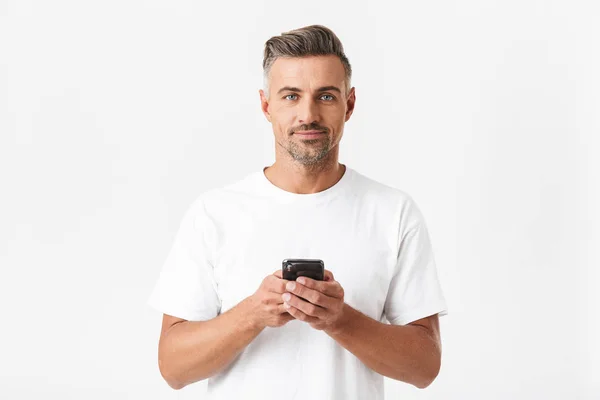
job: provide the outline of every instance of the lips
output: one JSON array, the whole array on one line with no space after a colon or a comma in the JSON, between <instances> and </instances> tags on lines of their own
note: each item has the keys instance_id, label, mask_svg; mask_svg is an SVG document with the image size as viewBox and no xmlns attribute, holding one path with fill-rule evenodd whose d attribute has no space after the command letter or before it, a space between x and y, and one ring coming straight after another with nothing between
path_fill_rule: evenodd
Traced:
<instances>
[{"instance_id":1,"label":"lips","mask_svg":"<svg viewBox=\"0 0 600 400\"><path fill-rule=\"evenodd\" d=\"M324 137L325 136L325 132L313 130L314 131L298 131L294 133L295 136L301 140L318 140Z\"/></svg>"},{"instance_id":2,"label":"lips","mask_svg":"<svg viewBox=\"0 0 600 400\"><path fill-rule=\"evenodd\" d=\"M321 131L313 130L311 131L297 131L293 133L296 134L303 135L307 135L322 134L326 132Z\"/></svg>"}]
</instances>

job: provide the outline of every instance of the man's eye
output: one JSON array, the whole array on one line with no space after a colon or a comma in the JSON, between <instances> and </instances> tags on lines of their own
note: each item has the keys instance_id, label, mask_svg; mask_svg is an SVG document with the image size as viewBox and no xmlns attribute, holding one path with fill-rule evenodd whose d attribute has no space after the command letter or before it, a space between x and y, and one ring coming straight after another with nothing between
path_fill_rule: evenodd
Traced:
<instances>
[{"instance_id":1,"label":"man's eye","mask_svg":"<svg viewBox=\"0 0 600 400\"><path fill-rule=\"evenodd\" d=\"M293 99L289 99L290 95L291 96L297 97L297 95L293 94L289 94L288 96L287 94L284 98L284 99L289 100L295 100L295 98Z\"/></svg>"},{"instance_id":2,"label":"man's eye","mask_svg":"<svg viewBox=\"0 0 600 400\"><path fill-rule=\"evenodd\" d=\"M324 100L331 101L335 98L331 95L327 94L323 95L322 94L321 98L327 97L329 98Z\"/></svg>"}]
</instances>

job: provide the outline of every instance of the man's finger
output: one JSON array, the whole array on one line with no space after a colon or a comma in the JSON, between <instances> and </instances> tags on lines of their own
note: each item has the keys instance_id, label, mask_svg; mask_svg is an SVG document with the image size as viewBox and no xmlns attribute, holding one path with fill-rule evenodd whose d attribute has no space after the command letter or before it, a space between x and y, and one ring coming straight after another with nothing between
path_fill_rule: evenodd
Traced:
<instances>
[{"instance_id":1,"label":"man's finger","mask_svg":"<svg viewBox=\"0 0 600 400\"><path fill-rule=\"evenodd\" d=\"M327 309L333 308L338 300L319 291L298 283L299 282L293 283L293 282L286 285L287 292L288 291L299 297L304 299L314 305ZM300 309L306 313L308 312L301 308ZM314 315L309 312L307 313L310 315Z\"/></svg>"},{"instance_id":2,"label":"man's finger","mask_svg":"<svg viewBox=\"0 0 600 400\"><path fill-rule=\"evenodd\" d=\"M310 316L306 314L297 308L292 305L288 303L284 303L290 307L285 310L292 316L298 320L304 321L308 323L316 323L320 320L316 317Z\"/></svg>"},{"instance_id":3,"label":"man's finger","mask_svg":"<svg viewBox=\"0 0 600 400\"><path fill-rule=\"evenodd\" d=\"M305 297L301 298L295 295L290 294L289 299L284 302L284 307L286 303L292 306L289 308L294 308L299 310L308 316L318 318L324 318L327 314L326 309L320 306L313 303ZM286 297L285 293L282 297ZM321 293L321 297L325 297ZM305 288L305 290L311 290L306 288Z\"/></svg>"},{"instance_id":4,"label":"man's finger","mask_svg":"<svg viewBox=\"0 0 600 400\"><path fill-rule=\"evenodd\" d=\"M288 313L288 308L285 307L285 304L282 300L282 303L278 306L278 310L277 310L279 314Z\"/></svg>"},{"instance_id":5,"label":"man's finger","mask_svg":"<svg viewBox=\"0 0 600 400\"><path fill-rule=\"evenodd\" d=\"M290 282L287 280L285 280L277 277L275 272L274 274L273 274L267 278L268 282L268 290L277 293L281 294L285 292L285 287L287 282Z\"/></svg>"},{"instance_id":6,"label":"man's finger","mask_svg":"<svg viewBox=\"0 0 600 400\"><path fill-rule=\"evenodd\" d=\"M344 294L343 290L339 282L335 281L319 281L305 277L301 277L303 278L298 278L296 282L308 288L315 290L324 294L331 297L338 298L342 298Z\"/></svg>"},{"instance_id":7,"label":"man's finger","mask_svg":"<svg viewBox=\"0 0 600 400\"><path fill-rule=\"evenodd\" d=\"M283 278L282 275L282 271L283 270L279 269L277 271L272 274L281 279Z\"/></svg>"}]
</instances>

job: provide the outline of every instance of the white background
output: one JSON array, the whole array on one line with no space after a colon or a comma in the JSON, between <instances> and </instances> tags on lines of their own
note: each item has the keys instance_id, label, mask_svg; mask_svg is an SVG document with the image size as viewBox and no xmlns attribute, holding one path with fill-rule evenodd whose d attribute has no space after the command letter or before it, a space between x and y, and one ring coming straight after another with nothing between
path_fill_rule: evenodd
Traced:
<instances>
[{"instance_id":1,"label":"white background","mask_svg":"<svg viewBox=\"0 0 600 400\"><path fill-rule=\"evenodd\" d=\"M414 197L426 217L450 314L442 318L443 366L438 378L426 391L386 379L388 399L600 399L598 296L600 173L600 8L595 1L375 1L349 2L301 1L205 2L195 1L0 1L0 298L2 322L0 333L0 397L4 399L199 399L206 387L201 382L173 392L160 377L156 360L161 315L145 305L185 210L201 191L229 183L274 161L272 129L258 108L263 44L271 35L318 22L332 28L342 41L354 70L357 104L342 141L340 161L381 182L398 187Z\"/></svg>"}]
</instances>

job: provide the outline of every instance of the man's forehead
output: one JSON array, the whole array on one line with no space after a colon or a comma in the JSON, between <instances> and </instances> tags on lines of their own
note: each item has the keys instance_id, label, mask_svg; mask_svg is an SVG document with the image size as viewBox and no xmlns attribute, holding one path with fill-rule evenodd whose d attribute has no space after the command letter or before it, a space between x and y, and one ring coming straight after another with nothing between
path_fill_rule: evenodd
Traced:
<instances>
[{"instance_id":1,"label":"man's forehead","mask_svg":"<svg viewBox=\"0 0 600 400\"><path fill-rule=\"evenodd\" d=\"M276 60L272 66L271 71L271 78L272 82L282 86L296 86L301 81L305 81L307 84L321 86L339 85L345 78L345 71L343 65L337 56L313 56L309 57L281 57Z\"/></svg>"}]
</instances>

